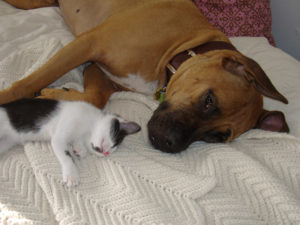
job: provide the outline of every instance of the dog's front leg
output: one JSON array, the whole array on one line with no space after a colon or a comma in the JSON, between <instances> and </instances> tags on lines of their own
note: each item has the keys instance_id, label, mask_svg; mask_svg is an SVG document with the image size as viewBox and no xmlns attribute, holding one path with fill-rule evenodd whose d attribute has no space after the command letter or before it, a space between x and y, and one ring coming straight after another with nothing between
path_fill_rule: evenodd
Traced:
<instances>
[{"instance_id":1,"label":"dog's front leg","mask_svg":"<svg viewBox=\"0 0 300 225\"><path fill-rule=\"evenodd\" d=\"M126 89L118 85L109 79L103 71L95 64L92 64L86 68L84 72L84 77L85 101L89 102L100 108L103 108L111 95L115 92L119 91L126 90Z\"/></svg>"},{"instance_id":2,"label":"dog's front leg","mask_svg":"<svg viewBox=\"0 0 300 225\"><path fill-rule=\"evenodd\" d=\"M60 99L74 101L78 100L83 101L89 102L98 107L99 108L103 108L112 93L122 90L122 89L106 77L102 70L94 64L90 64L85 70L84 73L84 93L80 92L73 89L55 89L47 88L42 90L39 98Z\"/></svg>"}]
</instances>

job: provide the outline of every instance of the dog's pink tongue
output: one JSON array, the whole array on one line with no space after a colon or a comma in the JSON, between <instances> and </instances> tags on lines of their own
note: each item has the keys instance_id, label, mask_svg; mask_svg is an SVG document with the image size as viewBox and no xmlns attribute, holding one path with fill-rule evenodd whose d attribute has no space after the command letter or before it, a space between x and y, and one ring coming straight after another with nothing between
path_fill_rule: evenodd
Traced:
<instances>
[{"instance_id":1,"label":"dog's pink tongue","mask_svg":"<svg viewBox=\"0 0 300 225\"><path fill-rule=\"evenodd\" d=\"M108 156L109 154L109 152L104 152L104 154L103 152L104 156Z\"/></svg>"}]
</instances>

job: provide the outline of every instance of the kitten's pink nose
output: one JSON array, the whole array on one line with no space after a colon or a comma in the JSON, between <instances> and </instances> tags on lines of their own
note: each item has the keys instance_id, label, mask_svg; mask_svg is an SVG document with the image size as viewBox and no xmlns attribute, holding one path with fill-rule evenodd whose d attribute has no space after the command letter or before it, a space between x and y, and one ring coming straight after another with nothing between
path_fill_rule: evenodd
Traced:
<instances>
[{"instance_id":1,"label":"kitten's pink nose","mask_svg":"<svg viewBox=\"0 0 300 225\"><path fill-rule=\"evenodd\" d=\"M109 152L104 152L104 154L103 152L104 156L108 156L109 154Z\"/></svg>"}]
</instances>

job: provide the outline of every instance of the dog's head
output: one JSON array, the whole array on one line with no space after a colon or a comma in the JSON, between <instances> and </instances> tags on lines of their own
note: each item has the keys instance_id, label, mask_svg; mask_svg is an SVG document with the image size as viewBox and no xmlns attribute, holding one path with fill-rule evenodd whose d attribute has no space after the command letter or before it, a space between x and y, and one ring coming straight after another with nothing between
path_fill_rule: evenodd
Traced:
<instances>
[{"instance_id":1,"label":"dog's head","mask_svg":"<svg viewBox=\"0 0 300 225\"><path fill-rule=\"evenodd\" d=\"M231 141L247 130L254 128L261 128L266 130L287 132L288 128L283 113L276 111L270 112L263 109L263 102L262 95L287 103L287 99L277 91L259 65L253 60L242 55L241 53L233 51L223 51L218 53L212 52L195 56L183 63L171 79L167 87L165 101L161 103L152 116L148 124L149 139L154 147L163 151L172 153L179 152L187 148L193 141L202 140L208 142L226 142Z\"/></svg>"}]
</instances>

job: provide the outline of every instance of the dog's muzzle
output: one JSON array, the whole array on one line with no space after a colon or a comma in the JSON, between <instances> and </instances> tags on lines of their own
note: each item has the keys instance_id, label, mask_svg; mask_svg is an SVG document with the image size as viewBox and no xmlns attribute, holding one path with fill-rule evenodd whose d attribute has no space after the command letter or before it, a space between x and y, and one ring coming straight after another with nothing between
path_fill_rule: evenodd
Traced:
<instances>
[{"instance_id":1,"label":"dog's muzzle","mask_svg":"<svg viewBox=\"0 0 300 225\"><path fill-rule=\"evenodd\" d=\"M164 112L168 103L164 102L158 108L153 115L148 123L148 133L149 139L151 143L155 148L160 150L164 152L173 153L177 153L182 151L186 149L192 141L192 138L195 128L194 126L190 124L188 117L185 113L177 111L172 112Z\"/></svg>"}]
</instances>

